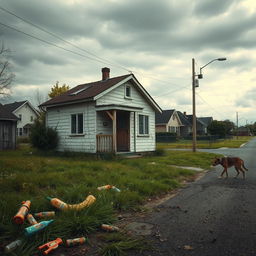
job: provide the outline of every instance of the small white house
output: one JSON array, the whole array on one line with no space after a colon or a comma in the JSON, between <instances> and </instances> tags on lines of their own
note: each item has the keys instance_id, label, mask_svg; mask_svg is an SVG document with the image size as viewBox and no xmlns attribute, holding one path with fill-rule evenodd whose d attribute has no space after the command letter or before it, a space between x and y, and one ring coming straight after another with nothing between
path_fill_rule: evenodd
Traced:
<instances>
[{"instance_id":1,"label":"small white house","mask_svg":"<svg viewBox=\"0 0 256 256\"><path fill-rule=\"evenodd\" d=\"M170 109L172 110L163 110L162 113L156 113L156 132L168 132L175 133L178 135L180 135L180 128L182 125L182 123L176 110L174 109Z\"/></svg>"},{"instance_id":2,"label":"small white house","mask_svg":"<svg viewBox=\"0 0 256 256\"><path fill-rule=\"evenodd\" d=\"M41 104L40 107L46 109L46 125L56 129L60 138L58 149L60 151L72 151L93 153L102 152L142 152L155 150L155 112L161 112L161 108L158 105L144 88L138 81L134 75L130 74L112 78L109 77L110 68L102 68L102 80L95 82L79 85L60 95Z\"/></svg>"},{"instance_id":3,"label":"small white house","mask_svg":"<svg viewBox=\"0 0 256 256\"><path fill-rule=\"evenodd\" d=\"M23 101L6 104L4 106L5 108L16 116L18 117L17 128L17 136L20 137L28 137L30 133L30 128L34 121L39 115L39 114L29 101L25 100L27 101Z\"/></svg>"}]
</instances>

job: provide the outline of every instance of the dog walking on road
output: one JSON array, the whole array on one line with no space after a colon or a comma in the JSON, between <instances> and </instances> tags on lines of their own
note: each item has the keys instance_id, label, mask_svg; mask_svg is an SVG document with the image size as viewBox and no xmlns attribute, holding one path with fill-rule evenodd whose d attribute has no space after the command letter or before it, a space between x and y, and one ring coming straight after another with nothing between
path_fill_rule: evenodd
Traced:
<instances>
[{"instance_id":1,"label":"dog walking on road","mask_svg":"<svg viewBox=\"0 0 256 256\"><path fill-rule=\"evenodd\" d=\"M227 169L230 167L234 166L237 172L237 175L234 177L237 178L241 171L243 175L244 180L245 178L245 170L248 171L248 169L244 166L244 162L241 158L237 157L223 157L221 158L215 158L213 162L213 166L215 166L219 164L223 166L224 168L222 172L220 177L223 177L223 174L226 173L226 177L227 179L228 175Z\"/></svg>"}]
</instances>

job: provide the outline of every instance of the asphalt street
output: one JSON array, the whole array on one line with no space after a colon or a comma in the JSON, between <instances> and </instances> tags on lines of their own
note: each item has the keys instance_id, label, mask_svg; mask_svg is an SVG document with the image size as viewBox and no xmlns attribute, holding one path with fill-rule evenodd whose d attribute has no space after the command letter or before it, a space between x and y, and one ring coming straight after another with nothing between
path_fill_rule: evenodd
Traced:
<instances>
[{"instance_id":1,"label":"asphalt street","mask_svg":"<svg viewBox=\"0 0 256 256\"><path fill-rule=\"evenodd\" d=\"M231 149L199 150L209 152L218 153L228 156L236 156L240 157L245 161L245 165L249 170L246 174L246 179L242 180L242 175L235 180L236 172L234 168L229 168L229 178L220 179L218 178L223 168L219 165L212 170L207 172L205 176L199 180L190 184L180 191L176 196L160 205L151 213L138 221L152 225L154 226L152 234L144 237L152 244L153 248L148 251L138 255L142 255L187 256L191 255L198 256L232 256L256 256L256 139L253 139L241 148Z\"/></svg>"}]
</instances>

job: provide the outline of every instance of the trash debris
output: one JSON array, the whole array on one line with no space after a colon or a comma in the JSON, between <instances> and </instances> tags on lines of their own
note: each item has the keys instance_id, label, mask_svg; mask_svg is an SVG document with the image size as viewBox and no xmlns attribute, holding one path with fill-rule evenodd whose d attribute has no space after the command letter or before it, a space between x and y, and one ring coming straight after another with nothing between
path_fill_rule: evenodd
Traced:
<instances>
[{"instance_id":1,"label":"trash debris","mask_svg":"<svg viewBox=\"0 0 256 256\"><path fill-rule=\"evenodd\" d=\"M68 204L67 204L59 199L57 198L55 198L47 197L48 201L49 199L52 205L53 206L61 210L71 210L69 209L76 210L80 210L86 207L87 207L92 204L96 201L96 199L93 195L89 195L84 201L78 204L72 204L74 205Z\"/></svg>"},{"instance_id":2,"label":"trash debris","mask_svg":"<svg viewBox=\"0 0 256 256\"><path fill-rule=\"evenodd\" d=\"M22 205L17 213L13 218L13 221L17 224L23 224L24 222L24 220L30 208L31 202L32 201L26 200L28 201L24 201L23 200Z\"/></svg>"},{"instance_id":3,"label":"trash debris","mask_svg":"<svg viewBox=\"0 0 256 256\"><path fill-rule=\"evenodd\" d=\"M62 239L60 238L58 238L54 240L44 244L44 245L38 247L38 250L41 250L47 248L47 250L43 251L44 256L45 255L48 255L51 251L57 249L59 245L63 243Z\"/></svg>"},{"instance_id":4,"label":"trash debris","mask_svg":"<svg viewBox=\"0 0 256 256\"><path fill-rule=\"evenodd\" d=\"M101 186L96 189L101 190L107 190L112 189L117 192L121 192L121 190L116 187L112 185L103 185L105 186Z\"/></svg>"},{"instance_id":5,"label":"trash debris","mask_svg":"<svg viewBox=\"0 0 256 256\"><path fill-rule=\"evenodd\" d=\"M103 230L113 232L117 232L121 230L117 227L112 225L102 224L101 227Z\"/></svg>"},{"instance_id":6,"label":"trash debris","mask_svg":"<svg viewBox=\"0 0 256 256\"><path fill-rule=\"evenodd\" d=\"M193 247L189 245L185 245L183 248L185 249L183 250L193 250L194 248Z\"/></svg>"},{"instance_id":7,"label":"trash debris","mask_svg":"<svg viewBox=\"0 0 256 256\"><path fill-rule=\"evenodd\" d=\"M22 241L18 239L19 240L16 240L12 242L6 246L5 247L5 252L8 253L14 250L23 243L22 242Z\"/></svg>"},{"instance_id":8,"label":"trash debris","mask_svg":"<svg viewBox=\"0 0 256 256\"><path fill-rule=\"evenodd\" d=\"M48 221L43 221L36 224L28 227L24 229L26 230L23 231L25 231L25 235L28 236L30 236L34 234L43 229L53 222L55 220L50 220Z\"/></svg>"},{"instance_id":9,"label":"trash debris","mask_svg":"<svg viewBox=\"0 0 256 256\"><path fill-rule=\"evenodd\" d=\"M86 238L84 237L79 237L81 238L67 239L66 242L66 246L68 247L72 247L78 245L80 245L86 242Z\"/></svg>"},{"instance_id":10,"label":"trash debris","mask_svg":"<svg viewBox=\"0 0 256 256\"><path fill-rule=\"evenodd\" d=\"M45 212L41 212L33 214L35 215L35 217L43 218L48 217L54 217L55 215L55 211L47 211Z\"/></svg>"},{"instance_id":11,"label":"trash debris","mask_svg":"<svg viewBox=\"0 0 256 256\"><path fill-rule=\"evenodd\" d=\"M28 214L27 217L27 221L32 225L34 225L38 223L32 214Z\"/></svg>"}]
</instances>

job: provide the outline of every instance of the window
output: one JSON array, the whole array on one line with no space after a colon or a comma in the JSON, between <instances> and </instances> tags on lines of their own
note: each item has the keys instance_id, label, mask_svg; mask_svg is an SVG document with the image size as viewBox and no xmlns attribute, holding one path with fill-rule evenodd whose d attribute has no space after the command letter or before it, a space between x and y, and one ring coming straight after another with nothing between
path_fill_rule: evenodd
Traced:
<instances>
[{"instance_id":1,"label":"window","mask_svg":"<svg viewBox=\"0 0 256 256\"><path fill-rule=\"evenodd\" d=\"M127 98L131 98L131 86L127 85L125 87L125 97Z\"/></svg>"},{"instance_id":2,"label":"window","mask_svg":"<svg viewBox=\"0 0 256 256\"><path fill-rule=\"evenodd\" d=\"M19 136L22 136L23 135L22 131L23 133L23 129L21 128L19 128Z\"/></svg>"},{"instance_id":3,"label":"window","mask_svg":"<svg viewBox=\"0 0 256 256\"><path fill-rule=\"evenodd\" d=\"M72 114L71 117L71 134L83 134L83 114Z\"/></svg>"},{"instance_id":4,"label":"window","mask_svg":"<svg viewBox=\"0 0 256 256\"><path fill-rule=\"evenodd\" d=\"M31 116L30 119L31 122L33 122L33 116Z\"/></svg>"},{"instance_id":5,"label":"window","mask_svg":"<svg viewBox=\"0 0 256 256\"><path fill-rule=\"evenodd\" d=\"M22 121L22 115L20 113L19 116L20 121Z\"/></svg>"},{"instance_id":6,"label":"window","mask_svg":"<svg viewBox=\"0 0 256 256\"><path fill-rule=\"evenodd\" d=\"M148 135L149 133L149 117L145 115L139 115L139 134L142 135Z\"/></svg>"}]
</instances>

